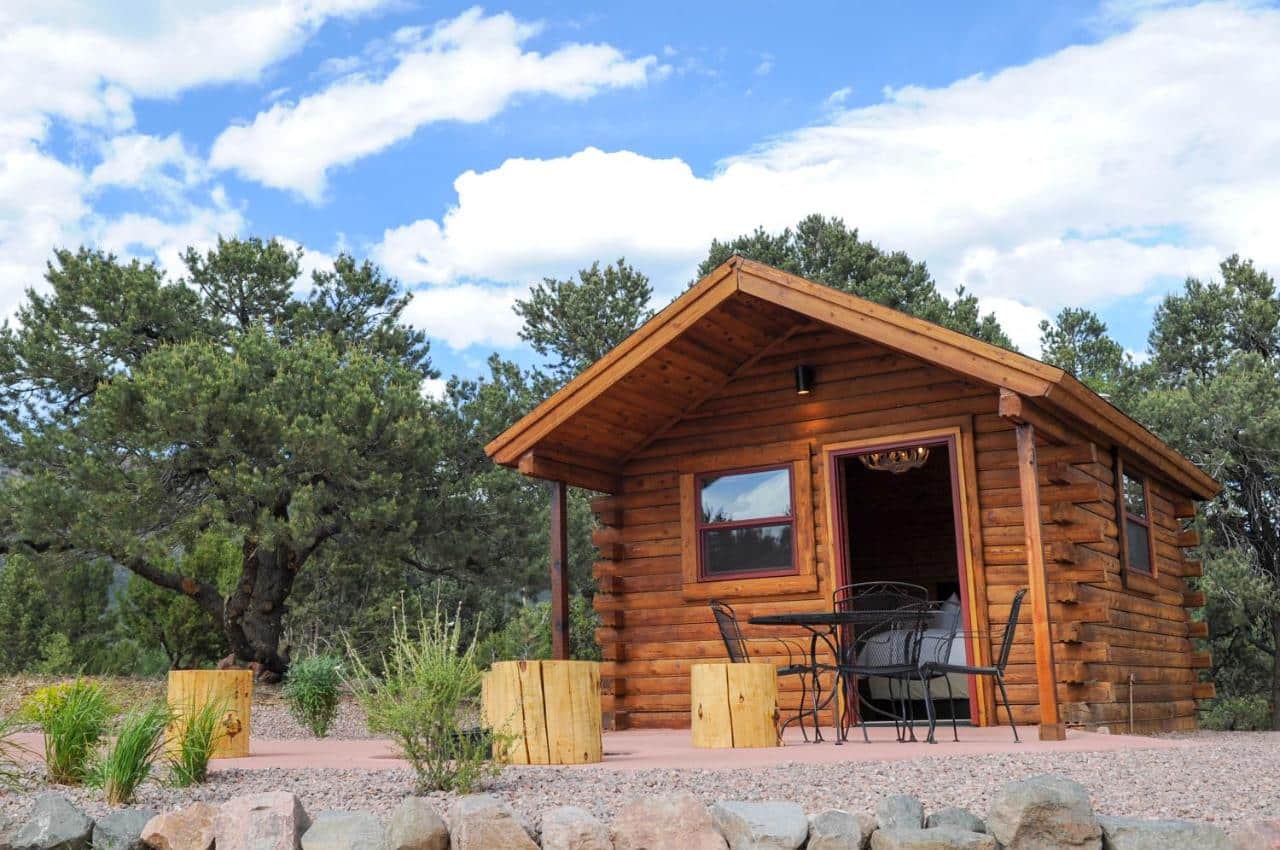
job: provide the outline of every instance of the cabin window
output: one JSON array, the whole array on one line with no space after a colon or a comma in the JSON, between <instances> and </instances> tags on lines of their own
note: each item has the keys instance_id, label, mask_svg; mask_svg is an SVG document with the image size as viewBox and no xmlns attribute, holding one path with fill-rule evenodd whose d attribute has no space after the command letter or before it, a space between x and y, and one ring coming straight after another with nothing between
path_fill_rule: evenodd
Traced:
<instances>
[{"instance_id":1,"label":"cabin window","mask_svg":"<svg viewBox=\"0 0 1280 850\"><path fill-rule=\"evenodd\" d=\"M1135 572L1153 573L1153 557L1150 526L1150 504L1149 491L1146 479L1126 470L1122 473L1124 505L1124 530L1127 546L1127 567Z\"/></svg>"},{"instance_id":2,"label":"cabin window","mask_svg":"<svg viewBox=\"0 0 1280 850\"><path fill-rule=\"evenodd\" d=\"M721 579L742 576L769 576L796 573L795 515L791 464L778 467L699 475L696 481L697 546L700 579Z\"/></svg>"}]
</instances>

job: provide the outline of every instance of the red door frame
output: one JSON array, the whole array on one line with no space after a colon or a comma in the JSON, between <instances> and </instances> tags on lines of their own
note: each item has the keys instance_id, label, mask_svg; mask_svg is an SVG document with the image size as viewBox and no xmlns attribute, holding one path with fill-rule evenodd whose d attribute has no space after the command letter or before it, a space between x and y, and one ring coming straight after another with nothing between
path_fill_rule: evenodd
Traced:
<instances>
[{"instance_id":1,"label":"red door frame","mask_svg":"<svg viewBox=\"0 0 1280 850\"><path fill-rule=\"evenodd\" d=\"M829 495L833 500L836 538L832 541L836 569L837 587L853 583L846 550L849 534L845 462L855 457L877 451L916 446L945 446L948 452L949 474L951 489L958 583L960 590L962 635L971 621L967 549L964 538L965 531L961 500L958 440L954 434L935 436L923 437L917 440L898 438L889 441L829 452L829 480L834 482L836 492ZM968 693L970 722L976 725L979 720L976 677L969 675L968 680ZM966 663L972 666L974 662L972 641L966 636L963 640Z\"/></svg>"}]
</instances>

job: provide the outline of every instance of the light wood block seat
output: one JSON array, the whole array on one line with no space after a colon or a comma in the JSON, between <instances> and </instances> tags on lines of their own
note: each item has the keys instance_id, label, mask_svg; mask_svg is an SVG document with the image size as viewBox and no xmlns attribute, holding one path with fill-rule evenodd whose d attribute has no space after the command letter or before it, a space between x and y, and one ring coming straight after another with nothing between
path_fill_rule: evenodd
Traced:
<instances>
[{"instance_id":1,"label":"light wood block seat","mask_svg":"<svg viewBox=\"0 0 1280 850\"><path fill-rule=\"evenodd\" d=\"M599 663L589 661L543 660L496 662L484 676L482 688L482 717L500 738L494 749L494 759L508 764L579 764L600 762L603 758Z\"/></svg>"},{"instance_id":2,"label":"light wood block seat","mask_svg":"<svg viewBox=\"0 0 1280 850\"><path fill-rule=\"evenodd\" d=\"M777 725L779 715L777 675L774 665L760 663L707 663L691 665L691 727L694 746L706 748L752 748L781 746Z\"/></svg>"}]
</instances>

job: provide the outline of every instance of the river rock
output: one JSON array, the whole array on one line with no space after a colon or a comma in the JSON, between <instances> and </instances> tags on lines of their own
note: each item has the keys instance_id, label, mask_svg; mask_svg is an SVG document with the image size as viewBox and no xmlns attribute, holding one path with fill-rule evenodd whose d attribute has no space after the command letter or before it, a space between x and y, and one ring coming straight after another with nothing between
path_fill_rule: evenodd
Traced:
<instances>
[{"instance_id":1,"label":"river rock","mask_svg":"<svg viewBox=\"0 0 1280 850\"><path fill-rule=\"evenodd\" d=\"M446 823L426 799L419 797L407 797L394 811L387 825L384 844L385 850L449 850L449 832Z\"/></svg>"},{"instance_id":2,"label":"river rock","mask_svg":"<svg viewBox=\"0 0 1280 850\"><path fill-rule=\"evenodd\" d=\"M1172 819L1147 820L1134 818L1100 817L1099 822L1102 829L1104 850L1234 850L1232 842L1224 830L1212 824Z\"/></svg>"},{"instance_id":3,"label":"river rock","mask_svg":"<svg viewBox=\"0 0 1280 850\"><path fill-rule=\"evenodd\" d=\"M86 815L61 795L49 791L36 796L32 809L24 822L10 833L9 841L14 850L86 850L90 845L94 822Z\"/></svg>"},{"instance_id":4,"label":"river rock","mask_svg":"<svg viewBox=\"0 0 1280 850\"><path fill-rule=\"evenodd\" d=\"M538 850L536 846L507 803L492 795L480 794L465 796L456 800L450 808L448 815L452 850Z\"/></svg>"},{"instance_id":5,"label":"river rock","mask_svg":"<svg viewBox=\"0 0 1280 850\"><path fill-rule=\"evenodd\" d=\"M144 843L155 850L211 850L215 837L214 823L218 812L217 808L205 802L196 802L182 809L157 815L150 820L143 829L142 836Z\"/></svg>"},{"instance_id":6,"label":"river rock","mask_svg":"<svg viewBox=\"0 0 1280 850\"><path fill-rule=\"evenodd\" d=\"M141 836L145 826L157 813L150 810L126 808L112 811L95 822L92 835L92 847L96 850L147 850Z\"/></svg>"},{"instance_id":7,"label":"river rock","mask_svg":"<svg viewBox=\"0 0 1280 850\"><path fill-rule=\"evenodd\" d=\"M896 828L919 829L923 827L925 818L923 806L919 800L913 797L905 795L892 795L881 800L874 809L879 829L892 829Z\"/></svg>"},{"instance_id":8,"label":"river rock","mask_svg":"<svg viewBox=\"0 0 1280 850\"><path fill-rule=\"evenodd\" d=\"M639 798L623 806L609 825L615 850L666 850L673 847L682 850L727 850L727 843L715 826L709 812L690 792L679 792L669 794Z\"/></svg>"},{"instance_id":9,"label":"river rock","mask_svg":"<svg viewBox=\"0 0 1280 850\"><path fill-rule=\"evenodd\" d=\"M867 845L871 835L877 828L876 818L867 814L854 814L841 810L828 810L809 817L809 827L808 850L863 850Z\"/></svg>"},{"instance_id":10,"label":"river rock","mask_svg":"<svg viewBox=\"0 0 1280 850\"><path fill-rule=\"evenodd\" d=\"M987 832L985 824L981 819L968 810L960 807L947 807L927 815L925 826L929 828L943 826L953 826L966 831L983 833Z\"/></svg>"},{"instance_id":11,"label":"river rock","mask_svg":"<svg viewBox=\"0 0 1280 850\"><path fill-rule=\"evenodd\" d=\"M951 826L939 826L930 828L916 829L901 828L879 829L872 835L870 844L871 850L999 850L994 838L988 834L970 831Z\"/></svg>"},{"instance_id":12,"label":"river rock","mask_svg":"<svg viewBox=\"0 0 1280 850\"><path fill-rule=\"evenodd\" d=\"M798 804L786 802L756 802L718 801L710 809L713 821L731 850L795 850L804 843L808 834L808 820L803 810Z\"/></svg>"},{"instance_id":13,"label":"river rock","mask_svg":"<svg viewBox=\"0 0 1280 850\"><path fill-rule=\"evenodd\" d=\"M215 843L218 850L299 850L301 837L310 825L310 819L295 794L283 791L274 791L231 798L222 804L214 821Z\"/></svg>"},{"instance_id":14,"label":"river rock","mask_svg":"<svg viewBox=\"0 0 1280 850\"><path fill-rule=\"evenodd\" d=\"M1007 783L996 793L986 824L988 830L1005 850L1101 850L1101 829L1093 812L1088 793L1083 786L1060 776L1044 775Z\"/></svg>"},{"instance_id":15,"label":"river rock","mask_svg":"<svg viewBox=\"0 0 1280 850\"><path fill-rule=\"evenodd\" d=\"M613 850L613 846L606 826L589 812L577 806L561 806L545 812L542 817L541 828L541 842L542 850Z\"/></svg>"},{"instance_id":16,"label":"river rock","mask_svg":"<svg viewBox=\"0 0 1280 850\"><path fill-rule=\"evenodd\" d=\"M359 811L329 811L318 814L301 837L300 845L303 850L382 850L384 830L377 816L369 812Z\"/></svg>"}]
</instances>

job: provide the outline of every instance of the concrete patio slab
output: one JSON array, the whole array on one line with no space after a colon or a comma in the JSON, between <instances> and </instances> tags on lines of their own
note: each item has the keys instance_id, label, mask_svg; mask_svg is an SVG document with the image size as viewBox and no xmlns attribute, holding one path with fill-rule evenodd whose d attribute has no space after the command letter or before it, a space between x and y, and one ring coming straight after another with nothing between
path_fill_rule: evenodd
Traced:
<instances>
[{"instance_id":1,"label":"concrete patio slab","mask_svg":"<svg viewBox=\"0 0 1280 850\"><path fill-rule=\"evenodd\" d=\"M1036 727L1019 728L1022 743L1014 743L1009 727L962 728L959 743L951 740L950 729L939 729L937 744L897 741L892 728L872 728L872 743L865 743L857 729L847 744L835 745L829 729L824 743L805 743L797 731L788 734L783 748L720 750L692 748L689 730L629 730L604 733L604 762L579 768L629 770L652 769L735 769L800 763L811 764L890 761L930 757L967 756L1008 753L1083 752L1180 748L1188 745L1188 740L1109 734L1070 730L1065 741L1045 742L1038 740ZM212 760L211 770L244 769L406 769L390 741L379 739L268 740L252 739L248 758ZM35 756L43 750L40 734L21 733L17 740Z\"/></svg>"}]
</instances>

